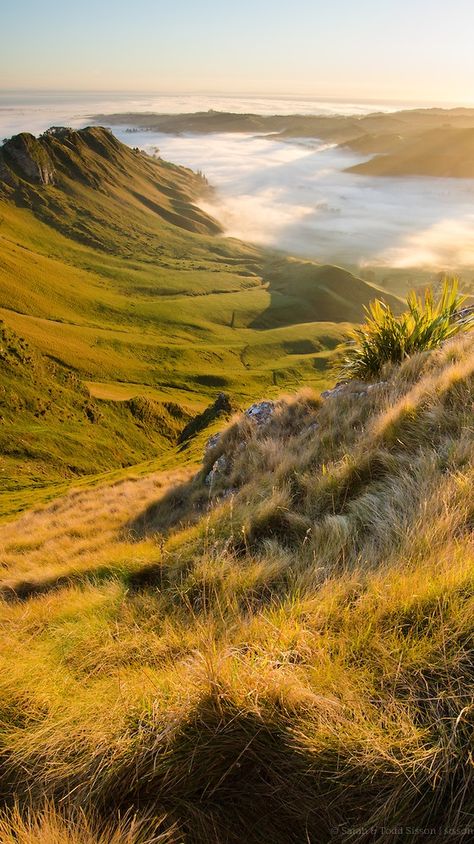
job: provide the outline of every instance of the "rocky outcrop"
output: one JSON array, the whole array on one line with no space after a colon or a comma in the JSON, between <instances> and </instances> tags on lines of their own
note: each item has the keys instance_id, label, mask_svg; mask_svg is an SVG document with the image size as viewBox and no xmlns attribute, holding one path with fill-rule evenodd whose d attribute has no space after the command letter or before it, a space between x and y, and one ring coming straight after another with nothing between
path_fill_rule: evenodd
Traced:
<instances>
[{"instance_id":1,"label":"rocky outcrop","mask_svg":"<svg viewBox=\"0 0 474 844\"><path fill-rule=\"evenodd\" d=\"M467 306L457 311L456 315L456 319L460 324L465 325L471 324L474 320L474 306Z\"/></svg>"},{"instance_id":2,"label":"rocky outcrop","mask_svg":"<svg viewBox=\"0 0 474 844\"><path fill-rule=\"evenodd\" d=\"M219 482L221 483L230 472L235 454L241 452L245 445L244 439L233 443L233 454L224 452L217 457L212 463L210 468L205 477L205 484L212 489ZM243 416L247 419L259 430L263 430L271 419L275 411L276 403L272 401L264 401L255 403L245 410ZM222 434L218 432L212 435L208 440L205 447L204 458L205 463L208 461L214 449L217 449L222 439ZM221 497L225 497L237 490L230 487L225 488L225 484L221 492Z\"/></svg>"},{"instance_id":3,"label":"rocky outcrop","mask_svg":"<svg viewBox=\"0 0 474 844\"><path fill-rule=\"evenodd\" d=\"M223 454L215 460L210 471L206 475L205 480L205 484L212 487L216 481L224 477L227 473L231 464L230 458L225 454Z\"/></svg>"},{"instance_id":4,"label":"rocky outcrop","mask_svg":"<svg viewBox=\"0 0 474 844\"><path fill-rule=\"evenodd\" d=\"M347 394L351 396L351 398L362 398L368 395L371 391L380 389L387 385L388 381L381 381L372 383L368 383L355 381L343 381L345 382L340 382L333 388L322 392L321 397L326 400L334 398L343 394Z\"/></svg>"},{"instance_id":5,"label":"rocky outcrop","mask_svg":"<svg viewBox=\"0 0 474 844\"><path fill-rule=\"evenodd\" d=\"M275 408L275 402L271 401L264 401L255 403L245 410L243 416L250 420L259 428L261 428L266 425L273 415ZM204 460L209 457L210 452L217 447L221 439L222 434L218 432L210 436L206 444L204 454ZM219 394L214 407L219 402L223 403L221 397L226 394Z\"/></svg>"},{"instance_id":6,"label":"rocky outcrop","mask_svg":"<svg viewBox=\"0 0 474 844\"><path fill-rule=\"evenodd\" d=\"M6 141L0 151L0 177L9 185L17 183L20 179L34 184L47 185L54 184L55 178L55 168L43 145L32 135L28 133L21 133Z\"/></svg>"},{"instance_id":7,"label":"rocky outcrop","mask_svg":"<svg viewBox=\"0 0 474 844\"><path fill-rule=\"evenodd\" d=\"M203 457L204 469L204 481L209 490L209 497L218 500L236 492L240 484L240 471L235 472L236 463L242 463L249 440L272 435L272 421L279 406L284 408L284 404L268 400L255 403L246 409L237 423L226 431L214 433L207 441ZM321 399L331 402L334 398L346 396L352 400L363 399L388 387L390 382L382 381L370 383L352 380L337 383L335 387L321 393ZM308 400L306 411L296 423L298 432L309 438L317 436L321 426L316 414L322 402L317 398L312 401ZM295 428L288 426L288 436L294 436Z\"/></svg>"},{"instance_id":8,"label":"rocky outcrop","mask_svg":"<svg viewBox=\"0 0 474 844\"><path fill-rule=\"evenodd\" d=\"M221 438L221 433L217 432L209 437L205 446L204 455L205 460L208 455L218 444Z\"/></svg>"},{"instance_id":9,"label":"rocky outcrop","mask_svg":"<svg viewBox=\"0 0 474 844\"><path fill-rule=\"evenodd\" d=\"M261 401L263 402L256 403L252 405L245 411L245 415L260 427L266 424L273 415L275 408L275 402L271 401Z\"/></svg>"},{"instance_id":10,"label":"rocky outcrop","mask_svg":"<svg viewBox=\"0 0 474 844\"><path fill-rule=\"evenodd\" d=\"M11 187L15 187L16 182L12 173L9 168L6 164L3 158L2 154L2 150L0 148L0 189L2 184Z\"/></svg>"}]
</instances>

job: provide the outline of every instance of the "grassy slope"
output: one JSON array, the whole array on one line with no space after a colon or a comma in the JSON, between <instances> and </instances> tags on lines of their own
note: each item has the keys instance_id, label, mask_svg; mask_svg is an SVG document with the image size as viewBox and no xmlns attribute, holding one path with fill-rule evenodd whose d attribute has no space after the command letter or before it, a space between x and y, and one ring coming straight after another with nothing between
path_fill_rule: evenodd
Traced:
<instances>
[{"instance_id":1,"label":"grassy slope","mask_svg":"<svg viewBox=\"0 0 474 844\"><path fill-rule=\"evenodd\" d=\"M387 148L387 154L377 155L369 161L350 168L349 172L379 176L392 176L415 175L474 179L474 157L473 152L474 128L455 129L442 127L407 138L397 144L394 152Z\"/></svg>"},{"instance_id":2,"label":"grassy slope","mask_svg":"<svg viewBox=\"0 0 474 844\"><path fill-rule=\"evenodd\" d=\"M89 809L110 821L128 809L151 818L169 842L224 843L387 842L386 828L405 827L399 838L419 844L427 838L423 828L436 828L436 842L469 842L472 813L472 590L474 345L470 336L387 371L378 390L354 384L325 401L309 393L281 401L271 422L261 430L238 418L210 454L200 475L156 475L75 492L0 528L3 566L1 677L0 793L28 795L38 810L47 796L65 813ZM55 842L77 842L53 808L37 821L34 842L50 844L48 827L60 826ZM210 465L222 452L229 460L211 491L203 479ZM33 840L23 828L20 844Z\"/></svg>"},{"instance_id":3,"label":"grassy slope","mask_svg":"<svg viewBox=\"0 0 474 844\"><path fill-rule=\"evenodd\" d=\"M191 171L148 157L121 144L106 130L95 129L46 135L39 141L26 134L0 150L0 168L4 179L0 193L0 316L8 328L27 340L32 349L75 372L97 400L123 400L138 395L179 403L187 413L201 410L223 388L243 402L305 382L318 388L326 382L330 355L346 333L347 322L361 317L363 305L378 291L339 268L297 262L218 235L218 225L194 205L200 194L210 188ZM75 467L85 473L85 457L71 455L62 470L57 460L49 471L46 459L15 472L13 462L1 467L5 494L34 480L38 486L70 477ZM60 443L63 429L52 413L47 426L44 419L18 419L9 431L23 461L28 455L22 444L22 425L35 427L34 448L44 450L49 437ZM96 468L102 470L108 465L105 455L116 453L116 466L156 456L158 445L151 437L148 447L145 441L119 451L107 447ZM108 405L105 414L122 418L125 410ZM47 174L48 184L43 184L35 165ZM44 400L43 385L38 384L37 402ZM24 155L33 169L25 177ZM78 429L77 450L83 450ZM96 454L105 440L96 442Z\"/></svg>"},{"instance_id":4,"label":"grassy slope","mask_svg":"<svg viewBox=\"0 0 474 844\"><path fill-rule=\"evenodd\" d=\"M33 500L44 493L49 494L51 485L119 467L130 466L151 455L167 452L176 441L183 427L191 417L191 411L169 401L160 402L154 397L133 397L121 402L105 401L97 402L73 372L40 355L0 323L0 363L2 372L0 398L0 442L1 464L0 512L12 512L29 500Z\"/></svg>"}]
</instances>

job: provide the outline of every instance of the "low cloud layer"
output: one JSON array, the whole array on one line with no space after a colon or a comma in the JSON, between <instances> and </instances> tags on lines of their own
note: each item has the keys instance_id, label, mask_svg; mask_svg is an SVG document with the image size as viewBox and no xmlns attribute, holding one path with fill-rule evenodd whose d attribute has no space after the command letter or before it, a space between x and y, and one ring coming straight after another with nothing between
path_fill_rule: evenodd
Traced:
<instances>
[{"instance_id":1,"label":"low cloud layer","mask_svg":"<svg viewBox=\"0 0 474 844\"><path fill-rule=\"evenodd\" d=\"M274 114L366 114L376 111L390 112L411 105L399 102L385 103L357 101L343 101L319 100L308 97L274 97L251 95L245 97L232 95L198 94L166 94L118 92L70 92L34 91L0 91L0 139L25 131L37 134L54 125L65 125L75 127L87 125L93 115L99 113L104 114L134 112L147 112L175 114L214 110L238 113Z\"/></svg>"},{"instance_id":2,"label":"low cloud layer","mask_svg":"<svg viewBox=\"0 0 474 844\"><path fill-rule=\"evenodd\" d=\"M277 114L357 114L361 115L376 111L390 112L411 105L399 102L385 103L357 101L344 101L318 100L310 98L249 96L245 97L205 94L171 94L104 92L0 91L0 141L14 134L26 131L38 134L55 125L79 128L89 124L93 115L98 113L105 114L135 112L178 114L205 111L211 109L236 113Z\"/></svg>"},{"instance_id":3,"label":"low cloud layer","mask_svg":"<svg viewBox=\"0 0 474 844\"><path fill-rule=\"evenodd\" d=\"M165 158L203 171L217 190L216 200L206 208L223 223L229 235L277 247L324 261L368 265L446 269L474 265L474 229L473 223L474 181L417 177L384 179L345 173L345 168L365 159L350 152L313 141L278 142L264 137L225 134L177 137L146 132L131 134L119 129L121 139L148 149L158 147Z\"/></svg>"}]
</instances>

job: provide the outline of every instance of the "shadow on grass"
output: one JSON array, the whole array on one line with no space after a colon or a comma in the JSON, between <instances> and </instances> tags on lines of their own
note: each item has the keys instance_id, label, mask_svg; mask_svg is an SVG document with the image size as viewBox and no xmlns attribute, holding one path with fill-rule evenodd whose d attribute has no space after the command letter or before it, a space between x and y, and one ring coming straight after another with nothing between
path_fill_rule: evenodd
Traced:
<instances>
[{"instance_id":1,"label":"shadow on grass","mask_svg":"<svg viewBox=\"0 0 474 844\"><path fill-rule=\"evenodd\" d=\"M8 602L23 601L58 590L72 586L90 583L98 584L105 581L124 577L124 573L122 569L115 566L104 565L78 572L74 572L54 576L41 580L37 579L26 579L13 582L0 584L0 598Z\"/></svg>"},{"instance_id":2,"label":"shadow on grass","mask_svg":"<svg viewBox=\"0 0 474 844\"><path fill-rule=\"evenodd\" d=\"M184 833L184 840L190 844L241 844L245 842L301 844L306 841L329 842L333 823L327 799L315 789L315 759L298 747L284 718L270 718L243 710L220 688L204 695L168 740L160 737L160 730L153 741L154 724L141 722L136 724L137 736L147 734L148 738L141 750L116 770L117 782L109 781L108 795L102 795L104 807L113 812L139 807L145 812L158 804Z\"/></svg>"},{"instance_id":3,"label":"shadow on grass","mask_svg":"<svg viewBox=\"0 0 474 844\"><path fill-rule=\"evenodd\" d=\"M51 800L110 821L125 815L156 818L154 833L179 828L173 844L354 844L386 843L392 835L421 844L431 835L439 843L451 840L464 844L471 840L469 825L461 820L472 817L472 790L468 790L469 774L447 758L435 789L428 767L383 751L370 754L356 733L349 739L344 731L338 736L338 723L347 724L347 714L337 699L316 698L310 706L290 711L268 696L259 700L258 711L244 709L227 689L215 680L177 724L172 718L164 730L162 720L152 708L128 724L129 744L117 749L112 760L110 751L60 744L62 768L44 752L29 756L29 765L22 764L17 752L0 755L0 794L27 809Z\"/></svg>"},{"instance_id":4,"label":"shadow on grass","mask_svg":"<svg viewBox=\"0 0 474 844\"><path fill-rule=\"evenodd\" d=\"M165 536L175 529L194 524L201 518L203 510L208 500L208 490L202 486L200 474L169 490L159 499L148 506L140 513L124 525L120 535L121 539L134 542L138 542L150 536L159 534Z\"/></svg>"}]
</instances>

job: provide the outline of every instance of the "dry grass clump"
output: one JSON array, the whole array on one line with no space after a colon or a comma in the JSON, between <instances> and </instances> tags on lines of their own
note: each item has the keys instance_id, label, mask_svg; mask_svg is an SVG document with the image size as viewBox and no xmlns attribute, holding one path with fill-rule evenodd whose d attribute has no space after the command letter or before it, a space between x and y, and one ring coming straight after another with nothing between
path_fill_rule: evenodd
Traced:
<instances>
[{"instance_id":1,"label":"dry grass clump","mask_svg":"<svg viewBox=\"0 0 474 844\"><path fill-rule=\"evenodd\" d=\"M0 796L19 808L1 821L5 842L29 843L28 829L35 829L40 844L141 843L142 828L129 825L144 820L143 839L188 844L386 842L394 837L387 830L401 827L400 839L422 844L429 828L436 842L472 841L474 690L473 583L474 561L474 344L468 336L384 370L382 386L367 391L352 383L324 401L307 393L280 401L270 423L259 427L240 417L226 430L201 473L168 489L166 482L146 519L143 515L157 491L132 484L126 502L116 487L83 492L76 514L71 497L0 528L8 566L4 575L9 591L0 604ZM211 464L223 455L227 460L215 490L204 481ZM21 583L56 577L55 589L22 591ZM21 528L22 547L15 551L13 534ZM98 578L94 559L109 572ZM93 520L94 507L100 515L100 531ZM82 825L91 816L89 839ZM85 513L91 514L86 538Z\"/></svg>"},{"instance_id":2,"label":"dry grass clump","mask_svg":"<svg viewBox=\"0 0 474 844\"><path fill-rule=\"evenodd\" d=\"M0 814L0 844L175 844L179 840L172 829L170 833L150 834L148 825L133 818L123 820L113 829L96 818L91 821L85 813L77 810L68 816L67 812L58 810L52 803L46 804L43 809L35 814L30 812L22 813L17 806Z\"/></svg>"}]
</instances>

